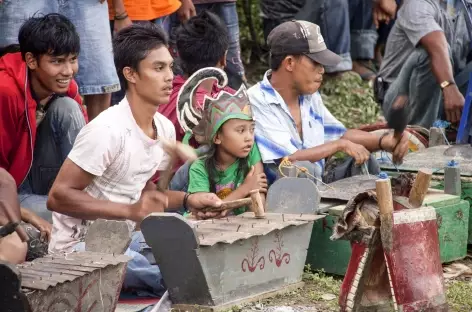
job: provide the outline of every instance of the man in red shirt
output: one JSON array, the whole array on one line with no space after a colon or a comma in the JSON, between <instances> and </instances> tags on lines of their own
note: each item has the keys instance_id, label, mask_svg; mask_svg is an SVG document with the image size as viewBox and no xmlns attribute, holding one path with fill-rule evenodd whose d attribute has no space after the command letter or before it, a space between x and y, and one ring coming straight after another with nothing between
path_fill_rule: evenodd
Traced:
<instances>
[{"instance_id":1,"label":"man in red shirt","mask_svg":"<svg viewBox=\"0 0 472 312\"><path fill-rule=\"evenodd\" d=\"M77 135L86 122L86 114L82 107L77 85L73 78L78 70L78 56L80 48L80 39L73 24L64 16L57 14L50 14L40 17L34 17L27 20L20 29L18 38L20 52L5 54L0 60L0 168L4 168L14 179L18 188L21 207L28 208L46 220L51 221L51 214L46 207L47 194L61 166L71 149Z\"/></svg>"},{"instance_id":2,"label":"man in red shirt","mask_svg":"<svg viewBox=\"0 0 472 312\"><path fill-rule=\"evenodd\" d=\"M216 15L208 11L204 11L196 16L191 18L188 22L180 26L176 31L176 44L179 57L178 62L185 75L176 75L173 82L173 89L170 97L169 104L160 106L158 111L172 122L176 129L176 140L181 142L185 134L177 119L176 108L177 97L180 90L187 78L200 69L207 67L215 67L223 69L226 65L226 57L228 50L229 43L228 32L222 20ZM201 84L195 93L196 98L194 100L196 110L202 110L204 96L207 94L213 97L222 90L218 88L214 80L208 80ZM189 143L196 148L200 145L193 139ZM224 90L231 93L235 93L233 89L225 86Z\"/></svg>"}]
</instances>

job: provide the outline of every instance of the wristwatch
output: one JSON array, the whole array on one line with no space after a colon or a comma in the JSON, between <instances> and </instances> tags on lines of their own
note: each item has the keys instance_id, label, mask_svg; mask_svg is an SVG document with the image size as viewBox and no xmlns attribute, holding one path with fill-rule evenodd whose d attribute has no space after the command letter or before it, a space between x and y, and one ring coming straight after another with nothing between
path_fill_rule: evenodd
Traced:
<instances>
[{"instance_id":1,"label":"wristwatch","mask_svg":"<svg viewBox=\"0 0 472 312\"><path fill-rule=\"evenodd\" d=\"M449 86L450 85L452 85L456 83L453 81L443 81L440 85L441 89L443 89Z\"/></svg>"}]
</instances>

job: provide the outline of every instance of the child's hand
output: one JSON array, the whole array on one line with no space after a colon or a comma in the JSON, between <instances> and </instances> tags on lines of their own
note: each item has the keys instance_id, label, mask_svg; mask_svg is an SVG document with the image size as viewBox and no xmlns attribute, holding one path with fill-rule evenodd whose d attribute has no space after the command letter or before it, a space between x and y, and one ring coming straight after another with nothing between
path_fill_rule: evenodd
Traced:
<instances>
[{"instance_id":1,"label":"child's hand","mask_svg":"<svg viewBox=\"0 0 472 312\"><path fill-rule=\"evenodd\" d=\"M258 188L261 193L267 193L268 183L267 184L267 179L265 173L260 173L256 174L254 166L252 166L243 183L244 187L248 188L248 192L249 192Z\"/></svg>"}]
</instances>

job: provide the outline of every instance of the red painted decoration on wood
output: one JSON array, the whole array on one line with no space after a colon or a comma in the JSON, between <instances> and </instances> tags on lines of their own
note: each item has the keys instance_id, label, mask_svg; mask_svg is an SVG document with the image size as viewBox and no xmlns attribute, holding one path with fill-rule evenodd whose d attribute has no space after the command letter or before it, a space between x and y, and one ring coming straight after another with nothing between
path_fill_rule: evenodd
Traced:
<instances>
[{"instance_id":1,"label":"red painted decoration on wood","mask_svg":"<svg viewBox=\"0 0 472 312\"><path fill-rule=\"evenodd\" d=\"M251 273L255 271L258 266L260 270L263 270L265 265L265 260L264 256L258 257L259 253L258 238L257 236L253 241L252 246L250 250L248 255L243 260L241 264L241 268L244 273L248 269ZM247 268L246 270L245 265L246 263Z\"/></svg>"},{"instance_id":2,"label":"red painted decoration on wood","mask_svg":"<svg viewBox=\"0 0 472 312\"><path fill-rule=\"evenodd\" d=\"M276 238L274 242L277 244L276 250L271 250L269 253L269 261L272 263L275 259L275 263L277 267L280 267L284 259L285 259L285 263L288 264L290 263L290 254L286 253L283 253L282 248L284 245L281 232L276 232L275 235Z\"/></svg>"},{"instance_id":3,"label":"red painted decoration on wood","mask_svg":"<svg viewBox=\"0 0 472 312\"><path fill-rule=\"evenodd\" d=\"M70 300L67 300L65 296L58 296L57 299L52 301L47 310L54 310L54 306L58 304L68 306L72 311L77 312L82 312L83 308L82 306L82 302L84 298L88 294L90 290L99 280L98 278L93 280L83 290L83 282L80 278L79 283L79 292L78 296L72 292L67 292L67 295L71 295L76 301L75 308L72 308L73 304ZM91 312L97 306L97 301L94 301L92 305L85 312Z\"/></svg>"}]
</instances>

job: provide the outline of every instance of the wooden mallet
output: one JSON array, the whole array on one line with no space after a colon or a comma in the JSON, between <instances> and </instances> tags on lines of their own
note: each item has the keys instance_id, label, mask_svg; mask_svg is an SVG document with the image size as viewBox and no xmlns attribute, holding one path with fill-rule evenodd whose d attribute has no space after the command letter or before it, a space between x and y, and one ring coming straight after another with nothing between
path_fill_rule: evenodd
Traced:
<instances>
[{"instance_id":1,"label":"wooden mallet","mask_svg":"<svg viewBox=\"0 0 472 312\"><path fill-rule=\"evenodd\" d=\"M185 161L193 161L197 159L197 154L193 148L180 142L172 142L168 140L161 138L162 146L165 151L170 155L171 159L167 167L161 174L158 183L158 188L163 191L167 189L170 181L172 177L172 172L175 165L178 159Z\"/></svg>"},{"instance_id":2,"label":"wooden mallet","mask_svg":"<svg viewBox=\"0 0 472 312\"><path fill-rule=\"evenodd\" d=\"M250 207L251 211L254 212L256 218L265 218L265 212L262 200L259 189L255 189L250 192L250 197L231 201L223 202L220 207L209 207L201 209L202 212L221 212L226 210L229 211L246 206Z\"/></svg>"}]
</instances>

